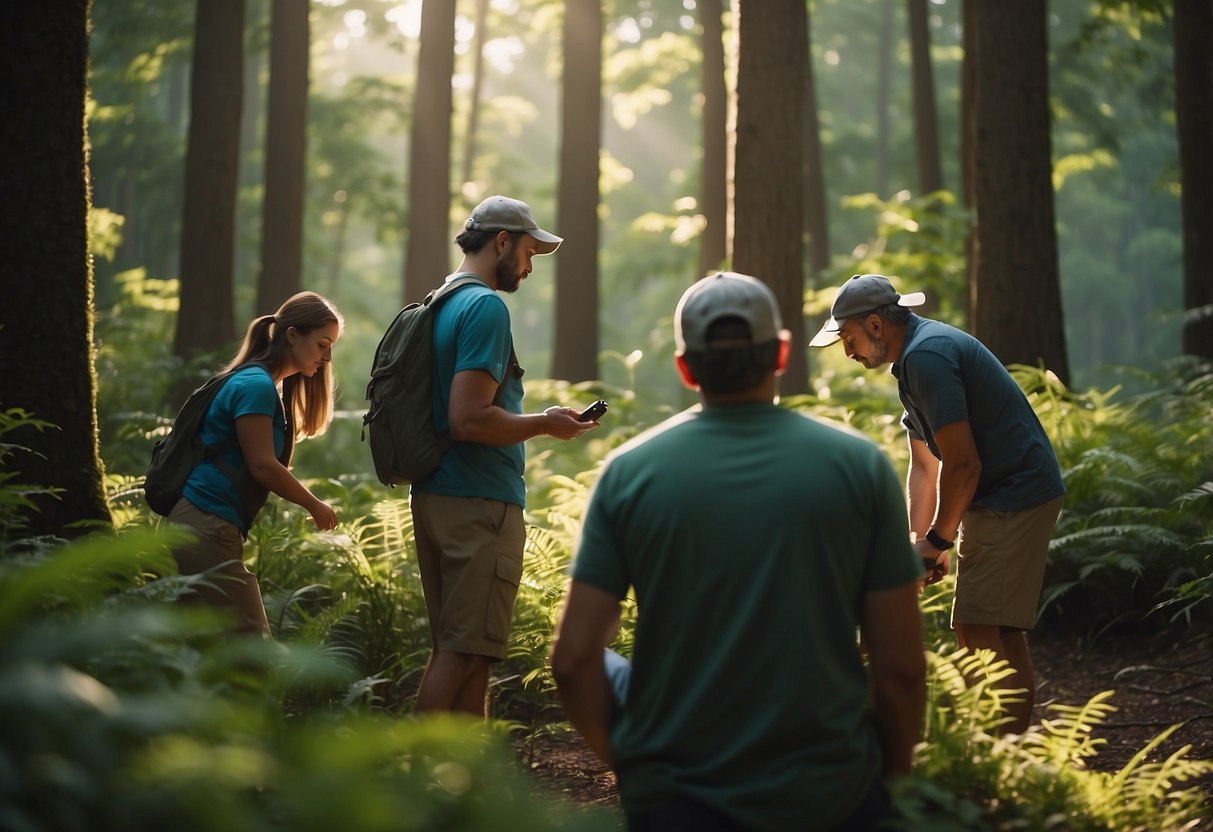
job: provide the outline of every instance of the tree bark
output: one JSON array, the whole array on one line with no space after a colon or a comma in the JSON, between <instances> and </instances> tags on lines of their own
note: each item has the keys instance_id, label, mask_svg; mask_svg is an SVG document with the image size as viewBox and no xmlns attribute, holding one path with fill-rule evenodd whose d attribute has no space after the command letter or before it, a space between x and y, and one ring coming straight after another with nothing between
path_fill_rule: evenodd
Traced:
<instances>
[{"instance_id":1,"label":"tree bark","mask_svg":"<svg viewBox=\"0 0 1213 832\"><path fill-rule=\"evenodd\" d=\"M936 118L936 107L930 50L927 0L907 0L912 66L912 91L918 177L920 193L924 195L943 189L943 181Z\"/></svg>"},{"instance_id":2,"label":"tree bark","mask_svg":"<svg viewBox=\"0 0 1213 832\"><path fill-rule=\"evenodd\" d=\"M233 274L234 224L238 178L243 59L244 0L208 0L197 4L191 83L191 112L186 151L183 219L180 265L180 301L174 354L186 358L200 352L226 351L232 347L234 332L234 283Z\"/></svg>"},{"instance_id":3,"label":"tree bark","mask_svg":"<svg viewBox=\"0 0 1213 832\"><path fill-rule=\"evenodd\" d=\"M3 439L31 449L34 454L14 453L5 466L21 472L18 482L63 489L58 498L35 496L38 511L27 514L27 534L73 536L82 530L73 524L112 525L103 485L103 467L99 457L93 331L93 278L88 250L87 219L90 201L85 116L88 51L88 0L63 0L52 4L0 3L0 117L0 194L0 239L6 240L4 268L0 270L5 309L0 334L0 355L4 355L6 379L0 390L0 409L20 408L57 427L43 432L21 429Z\"/></svg>"},{"instance_id":4,"label":"tree bark","mask_svg":"<svg viewBox=\"0 0 1213 832\"><path fill-rule=\"evenodd\" d=\"M488 0L476 0L476 14L473 53L474 63L468 115L465 133L464 152L461 181L467 183L474 181L474 167L484 69L483 53L486 35Z\"/></svg>"},{"instance_id":5,"label":"tree bark","mask_svg":"<svg viewBox=\"0 0 1213 832\"><path fill-rule=\"evenodd\" d=\"M556 314L552 377L576 382L598 378L598 246L599 156L602 128L601 108L602 10L598 0L570 0L566 3L563 36L564 70L562 96L560 172L558 191L558 233L566 239L556 254Z\"/></svg>"},{"instance_id":6,"label":"tree bark","mask_svg":"<svg viewBox=\"0 0 1213 832\"><path fill-rule=\"evenodd\" d=\"M307 108L310 39L307 0L273 0L270 51L270 72L265 151L265 192L263 206L260 267L256 307L257 314L272 314L287 298L301 290L305 200Z\"/></svg>"},{"instance_id":7,"label":"tree bark","mask_svg":"<svg viewBox=\"0 0 1213 832\"><path fill-rule=\"evenodd\" d=\"M451 196L450 191L452 92L451 83L454 67L455 2L451 0L428 0L422 4L420 38L409 164L408 228L403 281L404 303L420 301L429 290L440 284L450 270L451 237L449 223Z\"/></svg>"},{"instance_id":8,"label":"tree bark","mask_svg":"<svg viewBox=\"0 0 1213 832\"><path fill-rule=\"evenodd\" d=\"M721 268L727 257L727 90L725 76L723 9L721 0L699 0L698 5L702 30L702 46L701 83L703 92L702 127L703 154L701 173L701 213L705 223L700 238L697 278Z\"/></svg>"},{"instance_id":9,"label":"tree bark","mask_svg":"<svg viewBox=\"0 0 1213 832\"><path fill-rule=\"evenodd\" d=\"M1183 301L1185 312L1182 334L1182 349L1185 354L1213 358L1213 154L1213 4L1208 0L1174 0L1174 35L1177 131L1182 182L1183 274Z\"/></svg>"},{"instance_id":10,"label":"tree bark","mask_svg":"<svg viewBox=\"0 0 1213 832\"><path fill-rule=\"evenodd\" d=\"M890 141L889 118L889 94L893 44L894 0L884 0L880 39L877 58L876 101L876 178L874 190L881 199L889 198Z\"/></svg>"},{"instance_id":11,"label":"tree bark","mask_svg":"<svg viewBox=\"0 0 1213 832\"><path fill-rule=\"evenodd\" d=\"M973 332L1003 363L1042 364L1066 383L1069 377L1059 280L1049 130L1046 0L1024 0L1017 4L974 3L976 50L971 143L976 223L970 267L974 302L971 316Z\"/></svg>"},{"instance_id":12,"label":"tree bark","mask_svg":"<svg viewBox=\"0 0 1213 832\"><path fill-rule=\"evenodd\" d=\"M815 288L820 277L830 263L830 248L828 228L828 214L821 139L812 56L812 38L811 13L806 11L806 31L807 53L804 89L805 142L805 157L804 174L806 227L808 238L809 285Z\"/></svg>"},{"instance_id":13,"label":"tree bark","mask_svg":"<svg viewBox=\"0 0 1213 832\"><path fill-rule=\"evenodd\" d=\"M793 334L793 347L780 388L786 393L801 393L809 388L804 319L803 231L804 227L803 185L804 141L803 83L787 81L804 78L808 59L806 4L801 0L738 0L736 5L739 40L736 104L733 268L768 282L777 297L783 323Z\"/></svg>"}]
</instances>

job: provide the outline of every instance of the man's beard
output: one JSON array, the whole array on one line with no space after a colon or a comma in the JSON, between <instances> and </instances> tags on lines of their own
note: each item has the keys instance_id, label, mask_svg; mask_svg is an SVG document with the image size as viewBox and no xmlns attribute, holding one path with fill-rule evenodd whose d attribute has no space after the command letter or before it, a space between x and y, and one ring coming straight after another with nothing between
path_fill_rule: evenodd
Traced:
<instances>
[{"instance_id":1,"label":"man's beard","mask_svg":"<svg viewBox=\"0 0 1213 832\"><path fill-rule=\"evenodd\" d=\"M865 332L868 336L870 342L872 346L872 354L871 358L867 358L861 357L861 363L868 369L876 369L888 363L888 356L889 350L888 343L882 338L875 336L864 327Z\"/></svg>"},{"instance_id":2,"label":"man's beard","mask_svg":"<svg viewBox=\"0 0 1213 832\"><path fill-rule=\"evenodd\" d=\"M499 259L495 267L496 287L499 291L510 293L516 292L521 283L522 273L514 267L515 258L513 257L514 247L512 242L507 249Z\"/></svg>"}]
</instances>

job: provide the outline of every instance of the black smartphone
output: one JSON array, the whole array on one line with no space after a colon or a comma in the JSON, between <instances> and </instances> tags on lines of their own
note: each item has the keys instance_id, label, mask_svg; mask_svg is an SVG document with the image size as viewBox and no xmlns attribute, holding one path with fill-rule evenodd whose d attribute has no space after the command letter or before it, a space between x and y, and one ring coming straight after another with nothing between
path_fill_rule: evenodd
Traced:
<instances>
[{"instance_id":1,"label":"black smartphone","mask_svg":"<svg viewBox=\"0 0 1213 832\"><path fill-rule=\"evenodd\" d=\"M590 405L578 415L578 421L584 422L591 421L597 421L605 414L608 409L608 405L606 401L600 399L594 402Z\"/></svg>"}]
</instances>

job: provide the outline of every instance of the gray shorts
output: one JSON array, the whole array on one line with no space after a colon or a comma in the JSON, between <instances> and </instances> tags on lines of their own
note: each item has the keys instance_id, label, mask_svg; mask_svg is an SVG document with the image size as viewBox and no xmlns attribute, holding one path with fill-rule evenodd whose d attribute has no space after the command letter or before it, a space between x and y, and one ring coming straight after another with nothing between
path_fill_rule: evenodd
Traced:
<instances>
[{"instance_id":1,"label":"gray shorts","mask_svg":"<svg viewBox=\"0 0 1213 832\"><path fill-rule=\"evenodd\" d=\"M1059 497L1038 506L1015 512L976 508L965 513L961 525L956 558L956 586L952 610L952 625L997 625L1027 631L1034 627L1045 570L1049 542L1062 506L1063 498Z\"/></svg>"},{"instance_id":2,"label":"gray shorts","mask_svg":"<svg viewBox=\"0 0 1213 832\"><path fill-rule=\"evenodd\" d=\"M411 498L418 562L434 649L489 657L498 661L505 657L513 610L522 573L525 530L521 506L484 498L453 497L415 491Z\"/></svg>"}]
</instances>

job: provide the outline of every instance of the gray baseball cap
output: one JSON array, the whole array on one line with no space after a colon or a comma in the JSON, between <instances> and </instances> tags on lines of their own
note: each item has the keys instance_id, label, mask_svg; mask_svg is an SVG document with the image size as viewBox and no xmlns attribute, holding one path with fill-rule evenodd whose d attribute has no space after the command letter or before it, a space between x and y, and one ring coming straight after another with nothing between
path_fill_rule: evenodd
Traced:
<instances>
[{"instance_id":1,"label":"gray baseball cap","mask_svg":"<svg viewBox=\"0 0 1213 832\"><path fill-rule=\"evenodd\" d=\"M497 231L502 230L527 233L539 243L537 254L544 255L555 252L564 239L539 228L533 217L530 207L524 202L501 195L495 195L487 198L475 207L465 223L465 228L477 231Z\"/></svg>"},{"instance_id":2,"label":"gray baseball cap","mask_svg":"<svg viewBox=\"0 0 1213 832\"><path fill-rule=\"evenodd\" d=\"M761 344L777 339L782 326L775 295L765 283L753 277L731 272L720 272L700 279L683 293L675 312L675 345L679 355L688 351L701 352L708 350L707 331L713 322L723 317L737 317L746 322L750 330L752 344Z\"/></svg>"},{"instance_id":3,"label":"gray baseball cap","mask_svg":"<svg viewBox=\"0 0 1213 832\"><path fill-rule=\"evenodd\" d=\"M831 308L831 316L810 342L810 346L817 347L827 346L839 339L839 331L847 320L862 316L884 306L895 303L904 307L913 307L925 303L925 293L917 292L902 295L896 291L887 277L876 274L852 275L839 291Z\"/></svg>"}]
</instances>

